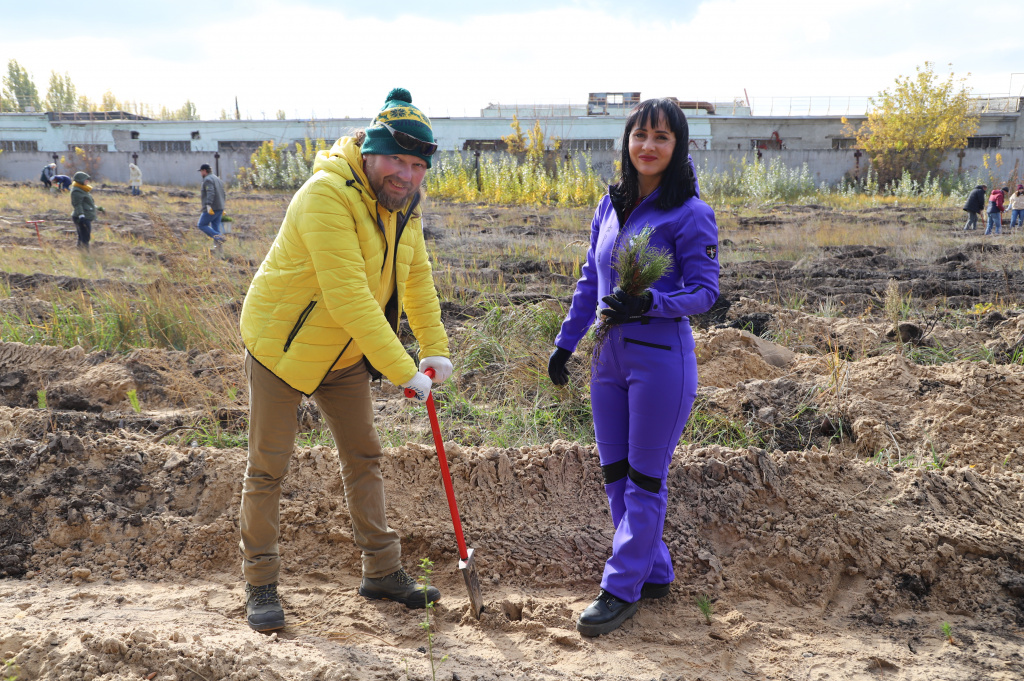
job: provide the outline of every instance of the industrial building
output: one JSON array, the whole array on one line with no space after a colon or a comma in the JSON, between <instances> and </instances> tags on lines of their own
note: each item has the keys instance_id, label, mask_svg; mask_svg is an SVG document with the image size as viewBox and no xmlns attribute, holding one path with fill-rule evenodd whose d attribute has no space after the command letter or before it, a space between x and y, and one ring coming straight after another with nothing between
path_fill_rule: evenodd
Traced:
<instances>
[{"instance_id":1,"label":"industrial building","mask_svg":"<svg viewBox=\"0 0 1024 681\"><path fill-rule=\"evenodd\" d=\"M99 181L126 182L129 161L142 166L146 183L185 186L199 184L198 164L210 162L221 177L230 181L265 140L286 146L309 139L331 140L370 125L370 119L242 120L166 121L148 119L125 112L69 113L0 113L0 179L36 181L42 166L51 161L59 163L78 148L94 157ZM859 109L847 98L781 98L753 107L746 101L718 102L676 100L687 115L690 128L690 151L699 167L723 169L743 158L780 158L790 168L806 163L817 182L833 183L866 170L867 161L853 149L852 129L865 119L866 99ZM441 150L488 153L502 152L514 115L525 133L538 121L547 138L559 138L561 153L588 153L596 169L608 178L618 153L625 115L641 98L640 92L590 93L586 105L487 105L478 117L432 117L434 133ZM1018 166L1024 161L1024 127L1021 123L1023 97L986 97L972 100L980 119L978 132L968 140L967 149L948 155L946 170L972 172L981 166L984 155L999 152L1003 165Z\"/></svg>"}]
</instances>

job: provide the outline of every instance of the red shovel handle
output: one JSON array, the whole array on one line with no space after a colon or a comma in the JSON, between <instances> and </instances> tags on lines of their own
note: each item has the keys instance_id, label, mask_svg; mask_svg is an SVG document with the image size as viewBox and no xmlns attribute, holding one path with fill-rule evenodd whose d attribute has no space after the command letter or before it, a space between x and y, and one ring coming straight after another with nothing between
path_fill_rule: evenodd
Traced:
<instances>
[{"instance_id":1,"label":"red shovel handle","mask_svg":"<svg viewBox=\"0 0 1024 681\"><path fill-rule=\"evenodd\" d=\"M446 494L458 546L460 559L468 561L468 553L464 537L444 447L432 393L427 396L426 404L442 476L442 481ZM433 368L427 368L423 373L433 380L435 373ZM405 389L405 397L415 397L415 390Z\"/></svg>"}]
</instances>

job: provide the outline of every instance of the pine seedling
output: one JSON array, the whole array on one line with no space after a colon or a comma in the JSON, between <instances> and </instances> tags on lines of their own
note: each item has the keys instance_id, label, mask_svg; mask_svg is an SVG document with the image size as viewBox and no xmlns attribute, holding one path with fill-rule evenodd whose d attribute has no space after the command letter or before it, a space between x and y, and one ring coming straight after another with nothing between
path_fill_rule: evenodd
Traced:
<instances>
[{"instance_id":1,"label":"pine seedling","mask_svg":"<svg viewBox=\"0 0 1024 681\"><path fill-rule=\"evenodd\" d=\"M447 660L448 656L444 655L441 659L435 662L432 643L433 641L433 634L431 626L430 617L434 608L434 604L427 599L427 594L430 584L430 578L432 574L433 562L428 558L420 558L420 567L422 573L418 581L425 600L425 617L424 621L420 623L420 627L426 632L428 648L428 657L431 668L431 677L433 681L436 681L436 667Z\"/></svg>"},{"instance_id":2,"label":"pine seedling","mask_svg":"<svg viewBox=\"0 0 1024 681\"><path fill-rule=\"evenodd\" d=\"M130 403L133 410L137 414L141 412L140 402L136 390L132 388L132 390L127 391L127 397Z\"/></svg>"},{"instance_id":3,"label":"pine seedling","mask_svg":"<svg viewBox=\"0 0 1024 681\"><path fill-rule=\"evenodd\" d=\"M952 625L948 622L944 622L941 628L943 634L949 643L953 645L952 629Z\"/></svg>"},{"instance_id":4,"label":"pine seedling","mask_svg":"<svg viewBox=\"0 0 1024 681\"><path fill-rule=\"evenodd\" d=\"M713 604L711 598L705 594L701 594L695 598L695 602L707 625L711 625L711 619L713 612Z\"/></svg>"},{"instance_id":5,"label":"pine seedling","mask_svg":"<svg viewBox=\"0 0 1024 681\"><path fill-rule=\"evenodd\" d=\"M47 392L45 389L37 390L37 407L42 410L47 408Z\"/></svg>"},{"instance_id":6,"label":"pine seedling","mask_svg":"<svg viewBox=\"0 0 1024 681\"><path fill-rule=\"evenodd\" d=\"M649 242L655 228L648 225L624 241L617 244L612 253L612 266L618 276L618 286L629 295L636 296L642 293L671 270L673 266L672 256L667 250L651 246ZM598 364L601 350L611 330L612 323L600 316L595 335L595 346L591 366L591 370Z\"/></svg>"}]
</instances>

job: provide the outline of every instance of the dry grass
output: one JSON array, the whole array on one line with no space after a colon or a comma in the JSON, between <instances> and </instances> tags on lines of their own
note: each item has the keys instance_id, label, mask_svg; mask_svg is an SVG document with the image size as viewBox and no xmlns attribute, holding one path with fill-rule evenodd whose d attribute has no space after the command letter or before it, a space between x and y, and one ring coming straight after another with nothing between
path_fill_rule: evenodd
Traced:
<instances>
[{"instance_id":1,"label":"dry grass","mask_svg":"<svg viewBox=\"0 0 1024 681\"><path fill-rule=\"evenodd\" d=\"M288 192L229 193L228 204L234 230L227 262L209 257L209 240L194 228L198 200L148 188L143 197L98 192L97 199L105 209L98 222L91 254L76 252L68 197L49 195L35 187L4 187L0 200L0 294L0 332L4 339L125 352L142 347L241 352L237 323L239 303L276 234L290 198ZM463 443L511 446L549 442L559 437L591 441L586 364L592 338L580 345L568 388L555 388L546 377L546 360L588 248L592 208L453 205L429 199L424 204L427 230L437 235L427 241L441 300L472 309L470 318L460 318L447 325L460 373L438 391L438 408L459 430L447 435ZM960 213L930 211L922 222L892 210L856 213L817 209L772 225L740 226L743 218L777 214L785 208L759 212L719 204L720 234L723 265L750 260L812 262L824 246L885 245L893 255L929 261L964 242L948 226ZM742 423L731 423L710 412L695 414L688 438L725 444L756 441L758 435ZM2 273L61 275L90 280L87 290L67 291L51 285L12 290ZM429 442L429 430L415 431L410 424L424 421L413 411L411 421L388 423L382 433L391 445L419 438ZM824 399L845 390L845 362L835 351L828 356L830 383ZM982 266L1020 271L1023 249L1006 249L986 260ZM24 219L45 218L41 249ZM224 402L227 393L210 396L205 412ZM1021 244L1021 235L1002 236L1002 244ZM841 317L843 310L832 305L820 314ZM241 379L235 374L224 379L236 389Z\"/></svg>"}]
</instances>

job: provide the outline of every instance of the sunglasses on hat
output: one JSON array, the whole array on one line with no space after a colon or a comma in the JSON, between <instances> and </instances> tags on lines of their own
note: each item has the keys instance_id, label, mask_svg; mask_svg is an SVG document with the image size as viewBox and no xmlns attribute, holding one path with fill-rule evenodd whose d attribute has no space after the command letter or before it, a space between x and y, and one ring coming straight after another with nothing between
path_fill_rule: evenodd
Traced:
<instances>
[{"instance_id":1,"label":"sunglasses on hat","mask_svg":"<svg viewBox=\"0 0 1024 681\"><path fill-rule=\"evenodd\" d=\"M425 156L432 156L436 151L439 146L435 143L427 142L419 139L407 133L395 129L381 120L376 123L389 131L396 143L404 149L417 152Z\"/></svg>"}]
</instances>

